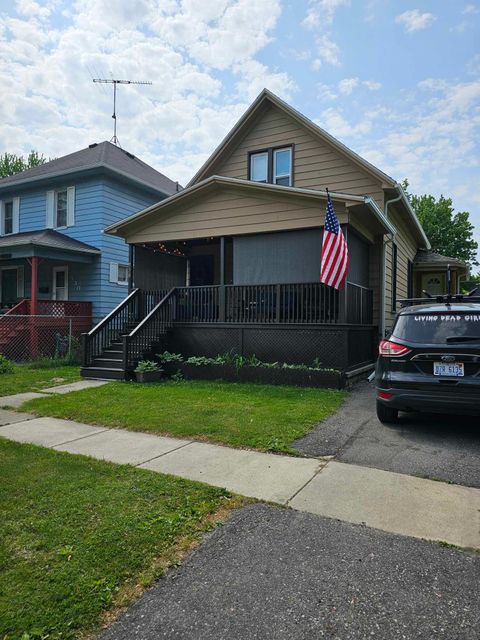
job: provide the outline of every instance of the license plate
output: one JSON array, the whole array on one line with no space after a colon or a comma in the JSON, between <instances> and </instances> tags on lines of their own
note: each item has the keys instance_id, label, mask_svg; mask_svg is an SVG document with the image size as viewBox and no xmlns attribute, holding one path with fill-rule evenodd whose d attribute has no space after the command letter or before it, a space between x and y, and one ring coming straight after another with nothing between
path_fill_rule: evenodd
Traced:
<instances>
[{"instance_id":1,"label":"license plate","mask_svg":"<svg viewBox=\"0 0 480 640\"><path fill-rule=\"evenodd\" d=\"M448 377L464 377L464 363L448 363L434 362L434 370L433 372L435 376Z\"/></svg>"}]
</instances>

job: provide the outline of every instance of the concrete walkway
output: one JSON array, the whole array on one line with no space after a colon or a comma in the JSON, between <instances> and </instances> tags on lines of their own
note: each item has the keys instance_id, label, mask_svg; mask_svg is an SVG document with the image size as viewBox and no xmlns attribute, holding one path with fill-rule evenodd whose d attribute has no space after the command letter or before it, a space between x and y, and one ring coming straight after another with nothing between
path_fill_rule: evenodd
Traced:
<instances>
[{"instance_id":1,"label":"concrete walkway","mask_svg":"<svg viewBox=\"0 0 480 640\"><path fill-rule=\"evenodd\" d=\"M167 473L221 487L246 496L289 506L294 509L354 523L360 523L382 530L414 537L442 541L462 547L480 549L480 489L447 484L396 473L330 461L326 458L297 458L229 448L217 445L94 426L52 418L37 418L23 414L19 421L17 413L0 410L0 436L20 442L26 442L66 452L85 455L117 463L127 463L155 472Z\"/></svg>"},{"instance_id":2,"label":"concrete walkway","mask_svg":"<svg viewBox=\"0 0 480 640\"><path fill-rule=\"evenodd\" d=\"M82 380L74 382L43 389L37 392L28 392L5 396L0 396L0 407L8 407L17 408L29 400L45 397L45 394L64 394L85 389L101 386L109 383L111 381L105 380Z\"/></svg>"}]
</instances>

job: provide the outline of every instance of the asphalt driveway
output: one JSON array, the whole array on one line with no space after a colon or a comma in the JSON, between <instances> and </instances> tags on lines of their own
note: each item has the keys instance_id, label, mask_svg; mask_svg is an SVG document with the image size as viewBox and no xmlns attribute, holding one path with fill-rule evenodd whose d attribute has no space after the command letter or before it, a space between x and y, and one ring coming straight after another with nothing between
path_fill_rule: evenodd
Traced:
<instances>
[{"instance_id":1,"label":"asphalt driveway","mask_svg":"<svg viewBox=\"0 0 480 640\"><path fill-rule=\"evenodd\" d=\"M376 417L374 387L363 382L352 390L342 408L308 435L293 445L296 449L310 456L332 455L339 461L407 474L438 479L480 488L480 419L454 415L448 416L436 414L401 414L399 425L382 425Z\"/></svg>"},{"instance_id":2,"label":"asphalt driveway","mask_svg":"<svg viewBox=\"0 0 480 640\"><path fill-rule=\"evenodd\" d=\"M362 639L417 640L434 637L449 640L475 640L480 626L480 583L480 556L422 541L290 510L257 504L237 511L225 525L215 530L181 567L170 572L148 591L102 636L100 640L157 640L163 638L189 640L253 640Z\"/></svg>"}]
</instances>

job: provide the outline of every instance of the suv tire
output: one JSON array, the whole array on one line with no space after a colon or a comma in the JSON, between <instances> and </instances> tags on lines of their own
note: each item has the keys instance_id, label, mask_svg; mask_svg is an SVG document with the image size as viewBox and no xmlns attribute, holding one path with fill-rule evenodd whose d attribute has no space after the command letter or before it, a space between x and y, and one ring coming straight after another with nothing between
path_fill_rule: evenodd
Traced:
<instances>
[{"instance_id":1,"label":"suv tire","mask_svg":"<svg viewBox=\"0 0 480 640\"><path fill-rule=\"evenodd\" d=\"M376 405L376 410L377 416L380 422L384 424L393 423L398 423L398 409L393 408L385 405L377 400Z\"/></svg>"}]
</instances>

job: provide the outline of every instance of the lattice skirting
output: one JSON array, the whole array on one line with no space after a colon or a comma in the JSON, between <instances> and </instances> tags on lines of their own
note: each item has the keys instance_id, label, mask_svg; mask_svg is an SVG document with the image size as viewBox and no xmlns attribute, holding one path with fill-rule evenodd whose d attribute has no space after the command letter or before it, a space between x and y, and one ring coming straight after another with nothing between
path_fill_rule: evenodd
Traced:
<instances>
[{"instance_id":1,"label":"lattice skirting","mask_svg":"<svg viewBox=\"0 0 480 640\"><path fill-rule=\"evenodd\" d=\"M202 355L211 357L232 350L242 355L255 355L261 360L267 362L279 361L300 364L310 364L317 358L323 366L345 370L374 360L378 332L376 327L370 326L334 325L286 325L248 324L237 325L227 324L176 324L168 336L168 350L181 353L185 356Z\"/></svg>"}]
</instances>

